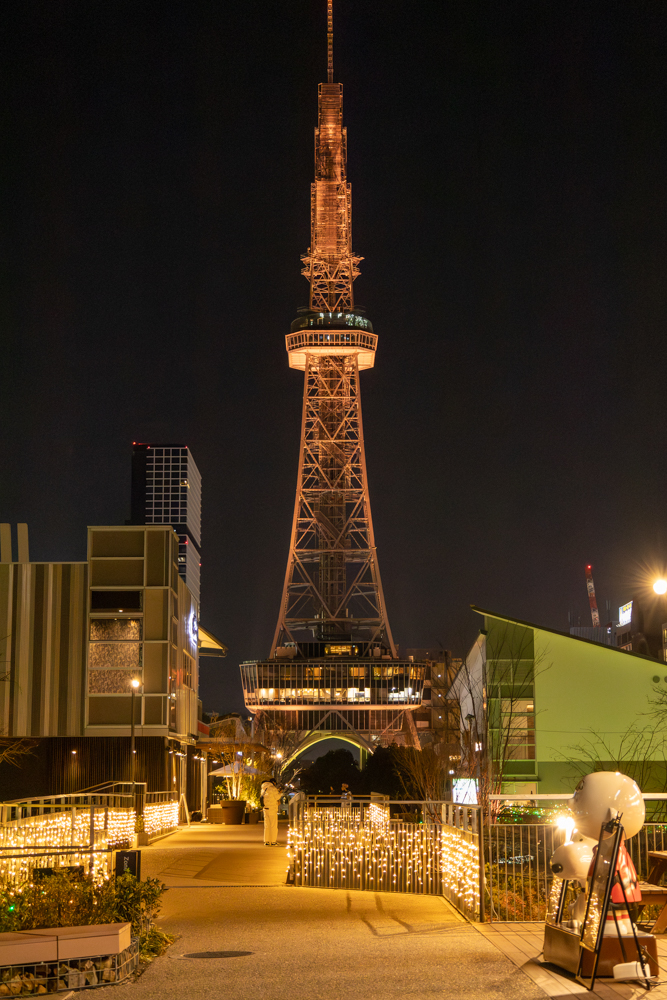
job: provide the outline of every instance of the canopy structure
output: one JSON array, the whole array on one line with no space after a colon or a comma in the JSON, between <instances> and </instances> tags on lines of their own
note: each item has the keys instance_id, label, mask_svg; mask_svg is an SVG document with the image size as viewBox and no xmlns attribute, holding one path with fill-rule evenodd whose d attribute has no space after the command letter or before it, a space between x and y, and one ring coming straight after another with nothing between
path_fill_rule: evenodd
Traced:
<instances>
[{"instance_id":1,"label":"canopy structure","mask_svg":"<svg viewBox=\"0 0 667 1000\"><path fill-rule=\"evenodd\" d=\"M226 657L228 650L224 643L218 639L209 631L203 628L200 623L198 630L198 642L199 656L216 657Z\"/></svg>"},{"instance_id":2,"label":"canopy structure","mask_svg":"<svg viewBox=\"0 0 667 1000\"><path fill-rule=\"evenodd\" d=\"M257 768L249 765L245 765L240 762L234 762L234 764L229 764L215 770L210 771L209 774L213 776L223 776L228 777L241 774L244 775L256 775L260 773Z\"/></svg>"}]
</instances>

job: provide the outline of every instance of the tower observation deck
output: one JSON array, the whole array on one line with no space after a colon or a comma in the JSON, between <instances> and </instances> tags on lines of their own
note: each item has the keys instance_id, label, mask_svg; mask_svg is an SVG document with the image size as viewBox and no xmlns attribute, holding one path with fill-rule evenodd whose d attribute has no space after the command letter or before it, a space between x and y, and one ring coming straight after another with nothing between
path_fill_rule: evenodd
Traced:
<instances>
[{"instance_id":1,"label":"tower observation deck","mask_svg":"<svg viewBox=\"0 0 667 1000\"><path fill-rule=\"evenodd\" d=\"M399 660L388 621L377 558L368 487L363 434L359 372L374 366L378 338L364 310L355 304L353 286L362 258L353 253L351 231L351 187L347 179L347 132L343 125L343 87L333 81L333 33L332 0L328 0L328 82L319 85L318 126L315 132L315 178L311 188L311 244L301 263L309 285L309 305L300 309L285 340L290 367L304 372L304 397L297 484L289 554L279 615L268 661L241 664L246 706L251 713L272 715L283 728L298 730L311 743L315 733L343 735L344 730L361 746L372 750L374 743L404 738L417 744L413 712L420 704L428 664Z\"/></svg>"}]
</instances>

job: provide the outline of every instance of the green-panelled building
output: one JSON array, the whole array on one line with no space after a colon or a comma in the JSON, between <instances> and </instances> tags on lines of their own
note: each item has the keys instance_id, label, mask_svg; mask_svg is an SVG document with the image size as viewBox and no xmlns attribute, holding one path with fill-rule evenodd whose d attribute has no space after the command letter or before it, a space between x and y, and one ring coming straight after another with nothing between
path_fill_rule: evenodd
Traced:
<instances>
[{"instance_id":1,"label":"green-panelled building","mask_svg":"<svg viewBox=\"0 0 667 1000\"><path fill-rule=\"evenodd\" d=\"M483 618L483 627L457 680L462 719L469 730L468 741L484 753L497 774L502 774L503 793L560 793L572 790L581 775L596 769L620 769L636 778L644 791L663 791L667 781L666 749L667 721L667 664L648 657L473 607ZM665 709L660 709L660 691L665 691ZM489 732L472 732L485 726Z\"/></svg>"}]
</instances>

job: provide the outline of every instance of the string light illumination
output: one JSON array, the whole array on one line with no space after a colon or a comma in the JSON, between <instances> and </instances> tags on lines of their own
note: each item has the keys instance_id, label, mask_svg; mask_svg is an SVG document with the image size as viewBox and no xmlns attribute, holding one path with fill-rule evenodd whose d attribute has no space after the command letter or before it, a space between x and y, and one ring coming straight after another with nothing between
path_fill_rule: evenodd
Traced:
<instances>
[{"instance_id":1,"label":"string light illumination","mask_svg":"<svg viewBox=\"0 0 667 1000\"><path fill-rule=\"evenodd\" d=\"M419 824L390 820L389 807L371 803L344 810L333 807L307 807L293 821L288 832L288 871L293 873L294 885L440 895L444 893L466 913L479 913L479 851L474 834L444 824L429 821Z\"/></svg>"},{"instance_id":2,"label":"string light illumination","mask_svg":"<svg viewBox=\"0 0 667 1000\"><path fill-rule=\"evenodd\" d=\"M552 924L556 923L562 889L563 880L557 876L553 876L551 885L547 902L547 909L545 918L546 922Z\"/></svg>"},{"instance_id":3,"label":"string light illumination","mask_svg":"<svg viewBox=\"0 0 667 1000\"><path fill-rule=\"evenodd\" d=\"M136 816L134 809L105 807L95 807L93 815L93 836L91 845L91 812L89 807L72 807L47 815L27 817L7 822L0 827L0 881L19 883L29 880L33 868L83 865L87 874L91 872L96 883L109 877L111 869L111 850L129 847L134 836ZM149 836L178 827L178 804L172 801L147 804L144 810L144 828Z\"/></svg>"},{"instance_id":4,"label":"string light illumination","mask_svg":"<svg viewBox=\"0 0 667 1000\"><path fill-rule=\"evenodd\" d=\"M146 805L144 809L144 828L146 833L150 836L176 828L179 821L179 808L177 802L165 802Z\"/></svg>"}]
</instances>

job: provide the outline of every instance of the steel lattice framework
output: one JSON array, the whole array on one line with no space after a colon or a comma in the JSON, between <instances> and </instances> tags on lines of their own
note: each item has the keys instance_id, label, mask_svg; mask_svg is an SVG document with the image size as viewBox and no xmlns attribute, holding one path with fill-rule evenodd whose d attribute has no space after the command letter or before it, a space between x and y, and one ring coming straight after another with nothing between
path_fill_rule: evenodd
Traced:
<instances>
[{"instance_id":1,"label":"steel lattice framework","mask_svg":"<svg viewBox=\"0 0 667 1000\"><path fill-rule=\"evenodd\" d=\"M315 178L311 191L311 243L302 259L310 290L308 305L301 308L286 337L289 366L304 373L304 391L297 485L290 546L279 616L269 658L240 664L246 708L254 715L255 724L276 732L297 734L294 756L316 741L335 735L358 745L361 756L383 743L402 742L418 747L430 715L421 708L430 678L430 664L408 657L399 660L388 622L377 558L368 488L360 392L360 371L373 367L378 340L364 310L354 302L353 285L361 258L353 253L351 234L351 189L346 177L347 137L343 122L343 88L333 81L333 39L332 0L328 0L328 82L319 86L318 125L315 134Z\"/></svg>"},{"instance_id":2,"label":"steel lattice framework","mask_svg":"<svg viewBox=\"0 0 667 1000\"><path fill-rule=\"evenodd\" d=\"M307 354L299 470L291 542L282 603L272 651L287 640L299 643L306 629L318 639L343 642L356 637L366 646L386 641L396 656L386 614L375 545L369 497L363 438L358 362L356 354Z\"/></svg>"},{"instance_id":3,"label":"steel lattice framework","mask_svg":"<svg viewBox=\"0 0 667 1000\"><path fill-rule=\"evenodd\" d=\"M373 366L377 339L362 310L354 308L353 285L360 259L351 249L351 190L346 178L347 138L342 122L342 85L333 83L333 33L331 0L328 4L328 84L320 84L318 126L315 133L315 180L311 192L311 248L303 258L305 275L310 283L309 309L303 310L286 339L291 367L305 371L304 399L298 479L290 549L280 612L270 656L289 642L301 647L306 637L332 642L360 641L360 655L369 655L370 647L382 644L395 659L396 651L388 624L376 552L368 488L362 426L359 370Z\"/></svg>"}]
</instances>

